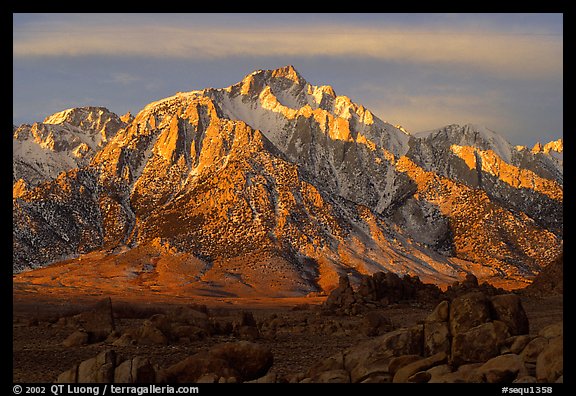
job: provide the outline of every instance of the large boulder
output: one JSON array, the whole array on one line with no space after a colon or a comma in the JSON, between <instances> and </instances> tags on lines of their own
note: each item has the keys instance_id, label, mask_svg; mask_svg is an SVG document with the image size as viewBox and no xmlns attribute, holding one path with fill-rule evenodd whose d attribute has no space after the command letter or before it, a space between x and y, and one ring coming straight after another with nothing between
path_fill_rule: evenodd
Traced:
<instances>
[{"instance_id":1,"label":"large boulder","mask_svg":"<svg viewBox=\"0 0 576 396\"><path fill-rule=\"evenodd\" d=\"M120 362L115 350L108 349L103 351L96 356L76 364L70 369L60 374L57 378L56 383L151 383L156 382L156 375L157 369L151 363L148 358L139 356Z\"/></svg>"},{"instance_id":2,"label":"large boulder","mask_svg":"<svg viewBox=\"0 0 576 396\"><path fill-rule=\"evenodd\" d=\"M325 301L324 300L323 306L326 310L339 313L349 313L351 308L357 301L355 293L347 276L345 275L340 275L338 287L337 287L330 293Z\"/></svg>"},{"instance_id":3,"label":"large boulder","mask_svg":"<svg viewBox=\"0 0 576 396\"><path fill-rule=\"evenodd\" d=\"M315 383L351 383L350 374L346 370L340 369L336 369L322 372L310 379L310 382Z\"/></svg>"},{"instance_id":4,"label":"large boulder","mask_svg":"<svg viewBox=\"0 0 576 396\"><path fill-rule=\"evenodd\" d=\"M321 373L326 371L337 370L344 370L344 352L339 352L327 358L325 358L317 362L310 367L305 376L305 377L309 378L313 378Z\"/></svg>"},{"instance_id":5,"label":"large boulder","mask_svg":"<svg viewBox=\"0 0 576 396\"><path fill-rule=\"evenodd\" d=\"M478 368L478 372L483 380L486 382L491 383L513 382L516 378L528 376L528 372L520 356L516 354L511 353L509 354L500 355L490 359Z\"/></svg>"},{"instance_id":6,"label":"large boulder","mask_svg":"<svg viewBox=\"0 0 576 396\"><path fill-rule=\"evenodd\" d=\"M236 370L239 374L238 378L244 381L255 379L261 377L267 373L273 363L273 355L270 349L263 345L247 341L240 341L233 343L225 343L214 346L210 351L210 355L226 360L230 366Z\"/></svg>"},{"instance_id":7,"label":"large boulder","mask_svg":"<svg viewBox=\"0 0 576 396\"><path fill-rule=\"evenodd\" d=\"M361 382L369 376L375 373L387 372L389 363L391 358L400 356L413 354L422 355L423 333L423 329L422 325L417 325L408 328L404 328L396 330L354 347L347 349L343 354L344 368L350 373L352 382Z\"/></svg>"},{"instance_id":8,"label":"large boulder","mask_svg":"<svg viewBox=\"0 0 576 396\"><path fill-rule=\"evenodd\" d=\"M453 338L451 348L451 363L457 367L462 364L484 362L500 354L500 348L504 345L506 340L510 336L507 325L500 321L493 321L476 326L464 332L460 332Z\"/></svg>"},{"instance_id":9,"label":"large boulder","mask_svg":"<svg viewBox=\"0 0 576 396\"><path fill-rule=\"evenodd\" d=\"M255 341L261 337L257 322L252 312L248 311L242 311L240 315L239 321L233 323L233 332L236 336L242 340Z\"/></svg>"},{"instance_id":10,"label":"large boulder","mask_svg":"<svg viewBox=\"0 0 576 396\"><path fill-rule=\"evenodd\" d=\"M58 320L57 325L62 326L71 327L78 331L86 333L88 337L87 343L93 343L105 340L115 329L115 324L111 300L109 297L99 301L87 310L78 314L73 316L63 317Z\"/></svg>"},{"instance_id":11,"label":"large boulder","mask_svg":"<svg viewBox=\"0 0 576 396\"><path fill-rule=\"evenodd\" d=\"M537 359L541 352L545 349L548 344L548 340L546 337L538 336L530 341L523 349L520 354L521 357L524 363L536 363Z\"/></svg>"},{"instance_id":12,"label":"large boulder","mask_svg":"<svg viewBox=\"0 0 576 396\"><path fill-rule=\"evenodd\" d=\"M138 356L131 359L126 360L117 366L114 371L114 383L154 383L156 380L156 370L153 366L148 358Z\"/></svg>"},{"instance_id":13,"label":"large boulder","mask_svg":"<svg viewBox=\"0 0 576 396\"><path fill-rule=\"evenodd\" d=\"M247 341L242 341L234 343L225 343L214 346L210 350L193 355L163 370L159 375L160 382L196 382L199 378L208 374L214 374L220 378L228 378L233 377L241 381L247 381L259 378L265 375L273 364L273 356L271 350L267 347Z\"/></svg>"},{"instance_id":14,"label":"large boulder","mask_svg":"<svg viewBox=\"0 0 576 396\"><path fill-rule=\"evenodd\" d=\"M200 352L184 359L162 370L158 374L158 382L163 383L193 383L198 381L198 379L208 374L214 374L219 377L237 377L238 373L223 359L214 357L208 352Z\"/></svg>"},{"instance_id":15,"label":"large boulder","mask_svg":"<svg viewBox=\"0 0 576 396\"><path fill-rule=\"evenodd\" d=\"M558 336L550 340L548 344L538 356L536 363L536 377L539 382L554 383L563 375L563 336Z\"/></svg>"},{"instance_id":16,"label":"large boulder","mask_svg":"<svg viewBox=\"0 0 576 396\"><path fill-rule=\"evenodd\" d=\"M484 293L478 291L474 291L462 295L454 299L450 304L449 321L450 332L452 336L456 336L461 333L468 331L470 329L485 323L489 322L491 318L489 301Z\"/></svg>"},{"instance_id":17,"label":"large boulder","mask_svg":"<svg viewBox=\"0 0 576 396\"><path fill-rule=\"evenodd\" d=\"M448 301L444 300L438 304L430 314L425 318L423 327L424 331L424 356L430 356L440 352L450 353L451 339L449 325L448 323L450 310L450 305Z\"/></svg>"},{"instance_id":18,"label":"large boulder","mask_svg":"<svg viewBox=\"0 0 576 396\"><path fill-rule=\"evenodd\" d=\"M426 358L420 359L408 364L400 369L396 372L393 378L393 383L400 383L409 382L409 379L414 375L420 372L425 371L434 366L440 365L446 363L448 357L445 352L440 352ZM425 376L427 382L431 376ZM421 378L418 382L423 382Z\"/></svg>"},{"instance_id":19,"label":"large boulder","mask_svg":"<svg viewBox=\"0 0 576 396\"><path fill-rule=\"evenodd\" d=\"M423 347L425 356L430 356L440 352L450 353L451 345L451 338L448 323L446 322L424 322L423 326L424 332L424 343Z\"/></svg>"},{"instance_id":20,"label":"large boulder","mask_svg":"<svg viewBox=\"0 0 576 396\"><path fill-rule=\"evenodd\" d=\"M167 345L169 341L164 331L162 331L161 327L157 321L151 320L146 320L140 328L133 334L130 334L136 339L138 344L147 345ZM165 315L158 314L157 316L163 316Z\"/></svg>"},{"instance_id":21,"label":"large boulder","mask_svg":"<svg viewBox=\"0 0 576 396\"><path fill-rule=\"evenodd\" d=\"M112 350L105 350L97 355L96 357L89 359L80 363L77 369L77 380L74 382L83 383L111 383L114 379L114 371L116 363L116 353Z\"/></svg>"},{"instance_id":22,"label":"large boulder","mask_svg":"<svg viewBox=\"0 0 576 396\"><path fill-rule=\"evenodd\" d=\"M82 330L77 330L68 336L62 343L63 346L68 347L75 347L85 345L89 343L90 335L86 331Z\"/></svg>"},{"instance_id":23,"label":"large boulder","mask_svg":"<svg viewBox=\"0 0 576 396\"><path fill-rule=\"evenodd\" d=\"M491 297L490 301L493 311L493 318L504 322L508 327L511 335L529 334L529 322L525 311L521 303L520 296L513 294L504 294Z\"/></svg>"},{"instance_id":24,"label":"large boulder","mask_svg":"<svg viewBox=\"0 0 576 396\"><path fill-rule=\"evenodd\" d=\"M165 345L176 342L188 342L192 340L202 340L210 334L212 329L212 324L209 320L207 313L199 311L190 307L184 306L175 308L166 314L154 314L143 322L141 326L128 329L120 339L124 336L123 345L127 340L128 344L133 343L143 345ZM115 345L121 345L120 342Z\"/></svg>"}]
</instances>

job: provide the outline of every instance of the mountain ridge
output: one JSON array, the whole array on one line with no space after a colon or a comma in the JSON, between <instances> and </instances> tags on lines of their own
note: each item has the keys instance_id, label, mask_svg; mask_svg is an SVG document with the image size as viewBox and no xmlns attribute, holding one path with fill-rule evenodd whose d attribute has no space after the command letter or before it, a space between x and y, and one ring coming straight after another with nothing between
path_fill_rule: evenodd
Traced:
<instances>
[{"instance_id":1,"label":"mountain ridge","mask_svg":"<svg viewBox=\"0 0 576 396\"><path fill-rule=\"evenodd\" d=\"M493 132L472 125L444 127L419 138L380 120L367 109L336 93L330 86L311 86L291 65L280 69L255 71L230 87L181 93L148 104L134 118L128 118L79 171L70 170L32 190L18 191L14 181L14 223L15 271L98 250L113 252L121 248L152 250L167 262L182 254L189 258L191 284L214 289L237 288L244 293L264 289L266 282L273 282L277 291L305 293L331 289L343 271L356 276L381 270L417 275L445 285L469 272L517 285L526 283L557 254L562 237L562 161L548 153L517 149ZM476 136L476 146L459 145L470 141L450 139L448 135ZM55 227L65 231L57 238L46 234ZM247 257L260 257L263 267L254 266ZM65 120L68 112L44 120ZM152 262L152 272L160 270Z\"/></svg>"}]
</instances>

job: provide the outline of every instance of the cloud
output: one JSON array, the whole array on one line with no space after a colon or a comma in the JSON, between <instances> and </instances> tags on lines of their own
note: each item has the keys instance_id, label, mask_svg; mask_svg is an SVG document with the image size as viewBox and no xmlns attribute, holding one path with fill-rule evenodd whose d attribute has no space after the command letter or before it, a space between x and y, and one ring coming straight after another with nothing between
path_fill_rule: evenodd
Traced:
<instances>
[{"instance_id":1,"label":"cloud","mask_svg":"<svg viewBox=\"0 0 576 396\"><path fill-rule=\"evenodd\" d=\"M336 25L328 23L288 27L260 24L256 27L240 26L187 26L180 22L173 25L161 24L101 24L84 22L80 23L26 25L14 28L13 43L13 57L65 56L105 56L201 59L217 60L242 56L263 57L310 57L363 58L402 63L440 65L454 65L476 71L484 71L516 77L557 76L562 74L562 59L563 41L561 35L538 32L518 33L491 28L488 32L475 27L468 29L445 27L441 28L398 26L369 28L356 25Z\"/></svg>"},{"instance_id":2,"label":"cloud","mask_svg":"<svg viewBox=\"0 0 576 396\"><path fill-rule=\"evenodd\" d=\"M123 85L129 85L135 83L136 83L142 80L141 78L135 75L128 73L119 72L117 73L113 73L111 77L111 82L116 83Z\"/></svg>"},{"instance_id":3,"label":"cloud","mask_svg":"<svg viewBox=\"0 0 576 396\"><path fill-rule=\"evenodd\" d=\"M475 123L494 128L503 125L505 118L499 112L499 104L502 105L505 100L498 91L490 90L474 93L459 92L451 89L438 89L437 91L426 93L410 93L397 91L392 94L388 91L388 95L383 99L373 96L363 103L380 118L392 124L399 124L412 133L433 129L456 123L460 124ZM506 133L506 130L500 130L499 133Z\"/></svg>"}]
</instances>

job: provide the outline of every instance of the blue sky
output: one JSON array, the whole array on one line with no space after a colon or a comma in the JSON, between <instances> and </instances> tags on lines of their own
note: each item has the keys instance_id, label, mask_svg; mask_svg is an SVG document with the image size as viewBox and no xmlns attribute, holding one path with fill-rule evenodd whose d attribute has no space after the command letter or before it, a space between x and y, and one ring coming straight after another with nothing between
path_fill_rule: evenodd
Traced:
<instances>
[{"instance_id":1,"label":"blue sky","mask_svg":"<svg viewBox=\"0 0 576 396\"><path fill-rule=\"evenodd\" d=\"M452 124L479 123L501 134L513 144L526 145L558 139L563 133L563 14L191 14L53 14L13 14L13 124L42 121L48 115L70 107L91 105L104 106L120 115L130 110L134 115L147 103L183 91L232 85L254 70L277 68L291 63L309 83L316 85L331 85L338 94L347 96L368 108L383 120L404 126L409 132L419 132Z\"/></svg>"}]
</instances>

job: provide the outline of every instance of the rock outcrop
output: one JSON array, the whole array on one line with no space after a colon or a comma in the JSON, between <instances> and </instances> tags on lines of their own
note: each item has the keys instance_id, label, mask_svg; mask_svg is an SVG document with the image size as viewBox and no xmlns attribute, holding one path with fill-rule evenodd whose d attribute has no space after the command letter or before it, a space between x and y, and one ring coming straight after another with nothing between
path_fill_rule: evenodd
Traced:
<instances>
[{"instance_id":1,"label":"rock outcrop","mask_svg":"<svg viewBox=\"0 0 576 396\"><path fill-rule=\"evenodd\" d=\"M57 379L57 383L186 383L207 382L243 382L257 379L266 375L273 362L273 355L268 347L246 341L239 342L218 344L206 351L194 354L177 363L165 368L152 364L148 358L140 356L122 360L113 349L108 349L60 374Z\"/></svg>"},{"instance_id":2,"label":"rock outcrop","mask_svg":"<svg viewBox=\"0 0 576 396\"><path fill-rule=\"evenodd\" d=\"M425 319L422 324L407 328L398 329L346 350L314 364L307 372L292 376L289 380L293 382L480 382L500 383L523 382L563 382L563 339L562 322L546 327L536 335L530 335L528 319L518 295L512 294L487 295L477 289L465 293L451 300L446 299L440 302ZM350 294L349 285L341 279L341 288L337 295Z\"/></svg>"}]
</instances>

